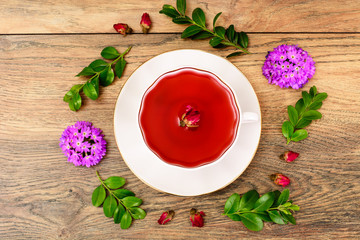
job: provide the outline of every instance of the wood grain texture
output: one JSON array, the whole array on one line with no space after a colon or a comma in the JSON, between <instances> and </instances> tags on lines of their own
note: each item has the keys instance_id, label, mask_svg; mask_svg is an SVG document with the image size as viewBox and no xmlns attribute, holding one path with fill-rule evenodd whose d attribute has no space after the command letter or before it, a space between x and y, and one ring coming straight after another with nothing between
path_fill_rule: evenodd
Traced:
<instances>
[{"instance_id":1,"label":"wood grain texture","mask_svg":"<svg viewBox=\"0 0 360 240\"><path fill-rule=\"evenodd\" d=\"M124 0L110 0L106 1L86 0L78 1L66 0L62 1L50 0L36 0L31 1L13 0L0 2L0 33L6 34L11 33L114 33L113 24L120 22L128 23L136 32L142 32L139 24L142 13L148 11L153 22L152 33L159 33L178 32L182 31L184 27L172 23L170 18L158 13L163 4L177 5L175 0L128 1ZM360 5L358 0L306 0L302 1L290 0L271 1L265 0L255 1L251 0L211 1L203 1L199 0L193 1L187 1L188 9L187 14L191 16L191 11L197 7L201 7L206 13L208 25L212 22L212 18L219 12L224 12L217 23L227 26L234 23L238 31L242 30L248 32L360 32Z\"/></svg>"},{"instance_id":2,"label":"wood grain texture","mask_svg":"<svg viewBox=\"0 0 360 240\"><path fill-rule=\"evenodd\" d=\"M113 130L113 113L115 101L124 82L137 67L148 59L163 52L183 48L201 49L222 56L229 54L232 50L214 50L204 41L181 40L179 34L130 35L125 38L118 35L90 35L0 36L0 68L3 74L0 80L0 162L2 166L0 177L0 239L241 239L355 239L359 237L360 212L359 208L360 188L360 147L359 143L360 115L360 82L358 77L360 58L360 36L355 34L250 34L252 54L231 59L234 64L245 74L255 89L261 105L263 128L259 148L250 166L236 181L224 189L211 194L197 197L180 197L159 192L148 187L133 175L121 158L115 142ZM262 75L261 69L266 53L278 44L298 44L310 53L316 62L317 69L314 77L304 89L308 90L314 83L321 92L326 92L330 95L320 110L324 117L307 128L310 135L308 139L287 146L281 132L281 124L287 118L285 106L295 103L301 94L299 90L281 89L268 83ZM234 222L221 215L225 201L234 192L242 193L255 188L261 193L282 188L270 182L268 175L276 172L284 173L292 179L290 187L291 199L301 206L301 211L295 214L298 224L282 226L267 223L261 232L249 232L240 222ZM62 100L63 95L74 84L84 80L73 76L99 55L102 48L110 44L123 51L131 44L133 48L126 58L128 62L124 77L105 88L101 88L100 98L95 101L84 99L84 105L78 113L71 112ZM104 178L114 175L124 176L127 180L127 188L132 190L144 201L143 208L149 213L144 220L136 220L129 230L123 230L110 219L105 217L101 208L92 207L90 194L99 183L94 171L98 169ZM89 169L74 166L66 161L58 146L58 140L64 128L78 120L88 120L105 132L109 152L99 165ZM187 213L193 206L206 212L205 228L191 228ZM300 158L290 164L279 160L278 156L287 148L300 152ZM161 213L169 208L176 211L175 219L169 224L162 227L156 223Z\"/></svg>"}]
</instances>

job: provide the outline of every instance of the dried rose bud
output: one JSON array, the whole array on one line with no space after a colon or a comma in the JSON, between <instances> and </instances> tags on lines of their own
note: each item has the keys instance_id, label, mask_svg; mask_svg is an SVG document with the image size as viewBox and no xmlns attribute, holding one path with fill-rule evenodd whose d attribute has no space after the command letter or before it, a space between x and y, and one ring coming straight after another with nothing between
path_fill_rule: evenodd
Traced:
<instances>
[{"instance_id":1,"label":"dried rose bud","mask_svg":"<svg viewBox=\"0 0 360 240\"><path fill-rule=\"evenodd\" d=\"M118 24L114 24L113 26L116 31L121 34L125 36L127 34L132 32L132 30L127 24L121 23L116 23Z\"/></svg>"},{"instance_id":2,"label":"dried rose bud","mask_svg":"<svg viewBox=\"0 0 360 240\"><path fill-rule=\"evenodd\" d=\"M180 122L180 126L183 127L199 127L198 122L199 124L200 119L200 115L199 111L195 110L192 106L188 105L187 104L185 112L182 116Z\"/></svg>"},{"instance_id":3,"label":"dried rose bud","mask_svg":"<svg viewBox=\"0 0 360 240\"><path fill-rule=\"evenodd\" d=\"M193 227L203 227L204 225L204 221L203 216L205 216L205 213L202 211L198 212L196 209L192 208L190 211L190 220L191 222Z\"/></svg>"},{"instance_id":4,"label":"dried rose bud","mask_svg":"<svg viewBox=\"0 0 360 240\"><path fill-rule=\"evenodd\" d=\"M172 210L164 212L163 212L158 221L159 224L162 225L166 224L167 222L171 221L175 214L176 213Z\"/></svg>"},{"instance_id":5,"label":"dried rose bud","mask_svg":"<svg viewBox=\"0 0 360 240\"><path fill-rule=\"evenodd\" d=\"M144 13L142 16L140 24L142 28L143 33L146 33L144 34L148 33L149 30L151 25L151 21L148 13Z\"/></svg>"},{"instance_id":6,"label":"dried rose bud","mask_svg":"<svg viewBox=\"0 0 360 240\"><path fill-rule=\"evenodd\" d=\"M284 154L280 155L280 159L282 159L286 161L287 162L291 162L295 160L299 155L300 154L292 151L286 151Z\"/></svg>"},{"instance_id":7,"label":"dried rose bud","mask_svg":"<svg viewBox=\"0 0 360 240\"><path fill-rule=\"evenodd\" d=\"M290 184L290 179L286 176L282 174L278 173L270 175L270 179L273 180L276 185L282 186L284 187Z\"/></svg>"}]
</instances>

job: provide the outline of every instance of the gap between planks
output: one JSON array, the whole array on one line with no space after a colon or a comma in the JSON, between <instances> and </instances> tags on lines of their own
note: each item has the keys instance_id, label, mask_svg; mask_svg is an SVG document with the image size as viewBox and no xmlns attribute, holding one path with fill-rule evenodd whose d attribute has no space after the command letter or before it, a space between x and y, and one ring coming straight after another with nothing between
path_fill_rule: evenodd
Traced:
<instances>
[{"instance_id":1,"label":"gap between planks","mask_svg":"<svg viewBox=\"0 0 360 240\"><path fill-rule=\"evenodd\" d=\"M0 36L38 36L57 35L86 35L117 35L120 33L104 33L98 32L100 33L24 33L4 34L0 34ZM298 34L308 34L312 35L325 34L343 34L356 35L360 34L360 32L247 32L247 34ZM171 34L181 34L181 32L157 32L155 33L148 33L148 35L154 34L152 35ZM141 35L144 33L131 33L131 35Z\"/></svg>"}]
</instances>

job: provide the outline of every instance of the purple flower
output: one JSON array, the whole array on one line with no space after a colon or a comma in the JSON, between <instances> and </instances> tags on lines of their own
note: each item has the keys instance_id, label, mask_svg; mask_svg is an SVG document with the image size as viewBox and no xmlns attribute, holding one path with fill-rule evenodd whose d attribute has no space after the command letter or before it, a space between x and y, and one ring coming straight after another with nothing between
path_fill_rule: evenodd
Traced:
<instances>
[{"instance_id":1,"label":"purple flower","mask_svg":"<svg viewBox=\"0 0 360 240\"><path fill-rule=\"evenodd\" d=\"M102 130L97 128L93 127L92 123L84 121L79 121L72 125L67 127L62 134L59 145L65 156L67 157L69 162L71 162L76 166L83 166L90 167L95 165L99 163L106 153L106 142L103 137Z\"/></svg>"},{"instance_id":2,"label":"purple flower","mask_svg":"<svg viewBox=\"0 0 360 240\"><path fill-rule=\"evenodd\" d=\"M264 76L268 79L268 83L277 85L281 87L297 89L302 88L313 76L315 72L315 63L311 57L308 53L296 45L280 45L272 51L267 54L262 70Z\"/></svg>"}]
</instances>

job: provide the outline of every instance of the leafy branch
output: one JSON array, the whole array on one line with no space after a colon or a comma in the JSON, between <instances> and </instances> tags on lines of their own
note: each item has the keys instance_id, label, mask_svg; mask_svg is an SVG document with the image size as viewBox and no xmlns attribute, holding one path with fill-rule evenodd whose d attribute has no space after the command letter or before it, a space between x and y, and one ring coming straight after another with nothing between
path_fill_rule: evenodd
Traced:
<instances>
[{"instance_id":1,"label":"leafy branch","mask_svg":"<svg viewBox=\"0 0 360 240\"><path fill-rule=\"evenodd\" d=\"M322 105L322 101L328 97L327 93L318 93L317 88L314 86L310 88L309 93L305 91L302 91L302 98L298 100L294 107L289 105L287 109L288 111L289 121L285 121L282 126L282 132L284 136L287 140L287 145L291 141L297 142L304 139L308 137L308 132L303 128L307 126L314 120L321 119L322 115L319 111L315 111L320 109Z\"/></svg>"},{"instance_id":2,"label":"leafy branch","mask_svg":"<svg viewBox=\"0 0 360 240\"><path fill-rule=\"evenodd\" d=\"M236 193L232 194L225 203L224 214L234 221L241 221L249 230L256 231L262 230L263 226L263 221L276 223L277 224L285 224L289 223L296 224L296 219L291 215L296 211L300 211L300 206L292 204L292 200L288 201L289 195L289 190L286 189L281 192L277 190L273 192L269 192L259 197L259 193L256 190L252 190L246 193L242 196Z\"/></svg>"},{"instance_id":3,"label":"leafy branch","mask_svg":"<svg viewBox=\"0 0 360 240\"><path fill-rule=\"evenodd\" d=\"M107 217L113 217L116 224L120 223L120 227L123 229L129 228L134 218L135 219L141 219L145 218L146 214L144 210L139 207L142 203L142 200L136 197L134 193L129 190L125 189L120 189L126 182L124 178L115 176L110 177L105 180L102 180L97 170L96 172L97 176L101 184L93 191L92 198L92 204L97 207L102 205L104 214Z\"/></svg>"},{"instance_id":4,"label":"leafy branch","mask_svg":"<svg viewBox=\"0 0 360 240\"><path fill-rule=\"evenodd\" d=\"M107 47L102 50L101 55L104 59L113 60L112 62L107 62L101 59L98 59L92 62L79 73L75 77L86 76L91 77L83 84L77 84L72 87L64 96L63 100L69 104L69 108L73 111L79 110L82 104L82 99L79 92L83 91L90 99L95 100L99 97L99 84L105 87L111 84L115 77L115 73L118 78L122 76L126 63L124 56L130 51L131 47L121 54L113 47Z\"/></svg>"},{"instance_id":5,"label":"leafy branch","mask_svg":"<svg viewBox=\"0 0 360 240\"><path fill-rule=\"evenodd\" d=\"M177 24L191 24L183 32L181 36L183 38L190 38L194 40L199 39L206 39L211 38L209 42L210 45L215 48L223 48L229 46L235 47L238 51L231 53L227 57L237 56L243 54L247 54L251 53L247 50L248 44L248 35L244 32L236 32L233 24L226 29L221 26L215 26L217 20L222 13L221 11L214 17L213 22L213 30L208 29L206 26L206 19L205 14L201 8L197 8L193 10L191 18L185 14L186 10L186 0L177 0L177 9L171 5L165 4L162 9L159 13L161 13L171 17L173 22Z\"/></svg>"}]
</instances>

